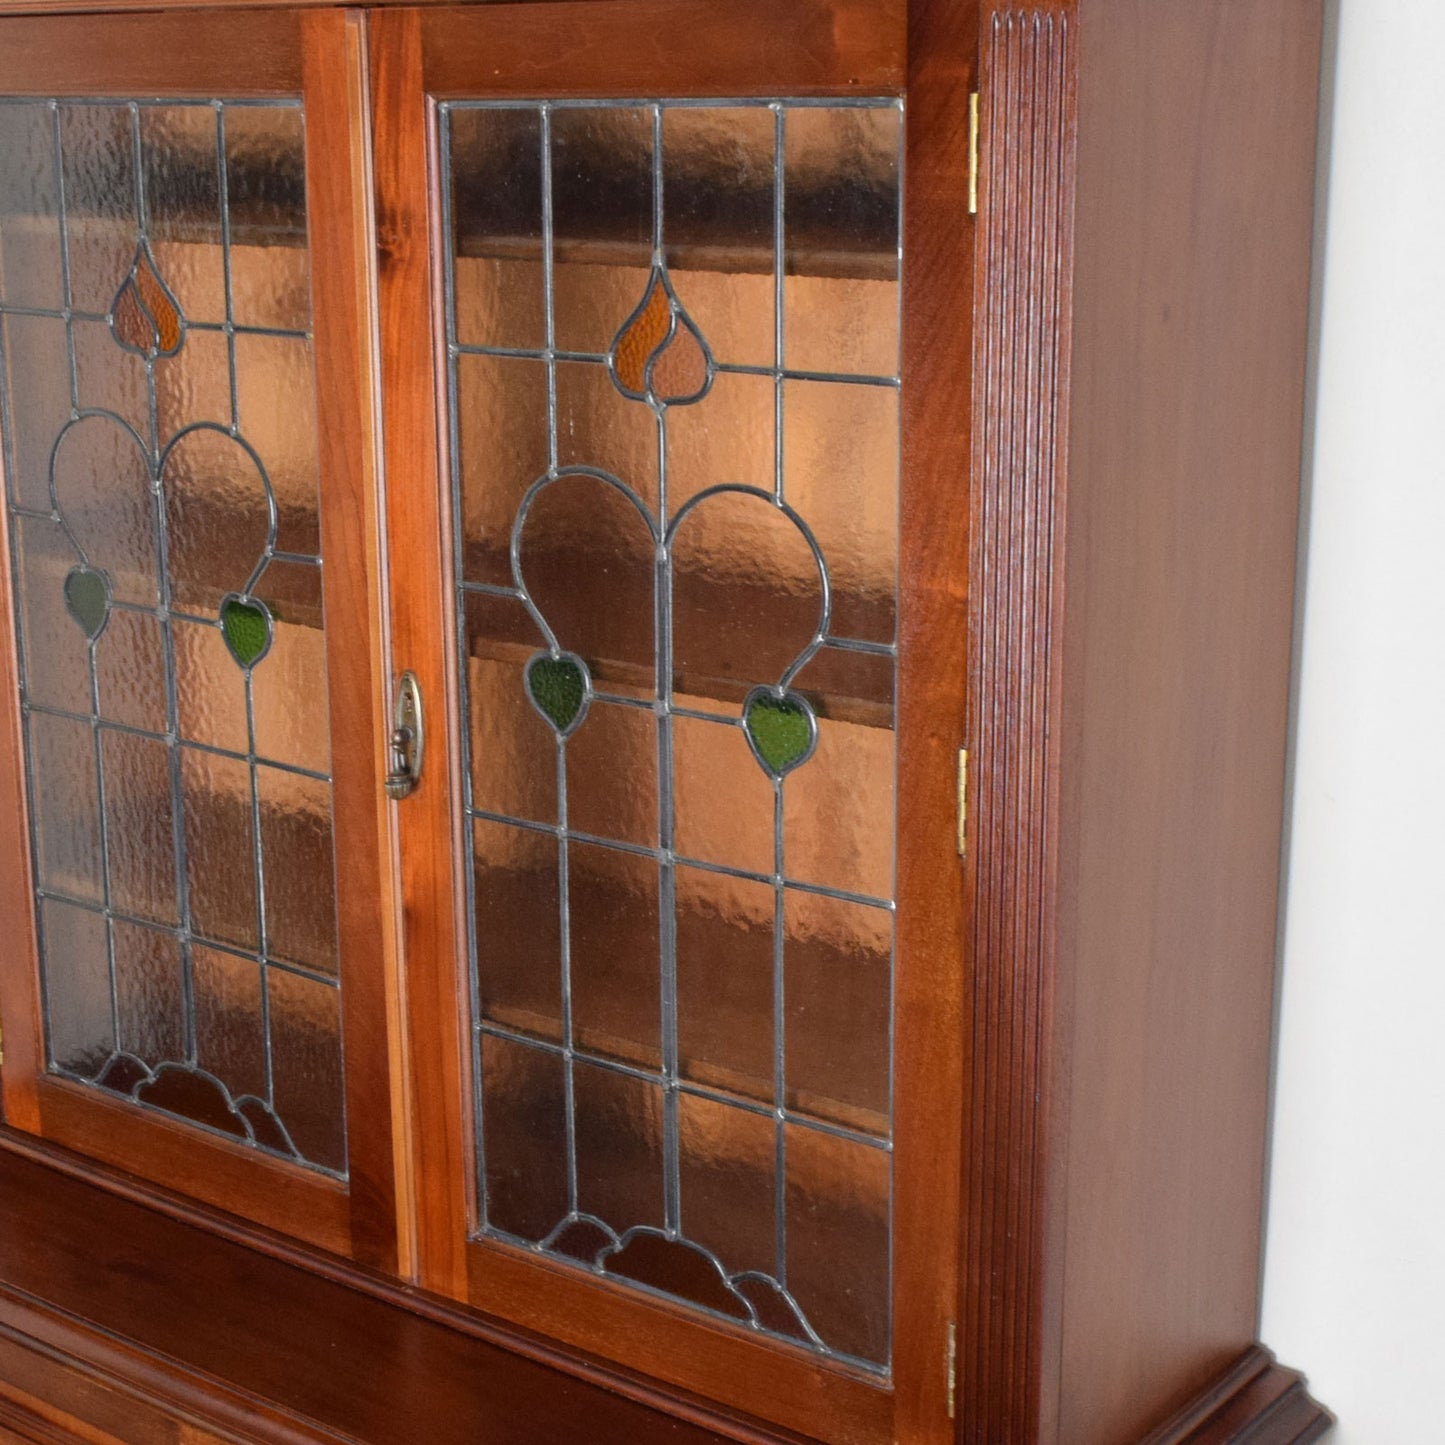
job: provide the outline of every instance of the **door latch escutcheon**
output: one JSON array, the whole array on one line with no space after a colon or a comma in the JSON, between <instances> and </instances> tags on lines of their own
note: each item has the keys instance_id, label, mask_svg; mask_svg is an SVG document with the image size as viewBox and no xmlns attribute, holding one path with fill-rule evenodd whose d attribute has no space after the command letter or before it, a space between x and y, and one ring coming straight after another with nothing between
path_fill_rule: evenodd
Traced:
<instances>
[{"instance_id":1,"label":"door latch escutcheon","mask_svg":"<svg viewBox=\"0 0 1445 1445\"><path fill-rule=\"evenodd\" d=\"M408 670L397 680L393 712L393 724L389 747L389 769L385 781L385 791L391 800L400 801L410 796L419 783L424 759L424 733L422 700L419 684L414 674Z\"/></svg>"}]
</instances>

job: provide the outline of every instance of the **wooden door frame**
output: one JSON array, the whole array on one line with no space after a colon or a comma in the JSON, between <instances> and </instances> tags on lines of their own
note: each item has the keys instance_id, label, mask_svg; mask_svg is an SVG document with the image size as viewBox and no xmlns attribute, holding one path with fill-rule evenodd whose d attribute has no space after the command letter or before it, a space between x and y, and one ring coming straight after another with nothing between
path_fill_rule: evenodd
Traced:
<instances>
[{"instance_id":1,"label":"wooden door frame","mask_svg":"<svg viewBox=\"0 0 1445 1445\"><path fill-rule=\"evenodd\" d=\"M382 642L384 622L379 581L374 323L369 276L370 190L365 134L363 23L356 13L273 11L0 19L0 93L43 96L301 98L306 110L307 188L324 570L333 755L333 803L337 878L351 882L338 906L348 1144L348 1178L330 1178L44 1073L38 965L14 648L19 633L9 576L10 550L1 520L0 693L5 699L0 751L0 852L15 862L0 875L0 915L10 945L0 957L0 990L7 1055L2 1087L6 1123L192 1198L389 1272L410 1261L398 1255L391 1068L373 1062L391 1057L389 1019L395 995L389 844L377 783L384 767Z\"/></svg>"},{"instance_id":2,"label":"wooden door frame","mask_svg":"<svg viewBox=\"0 0 1445 1445\"><path fill-rule=\"evenodd\" d=\"M810 0L784 8L765 0L721 7L708 0L564 0L455 10L386 10L371 17L373 122L376 161L390 553L410 570L394 579L392 628L397 664L418 672L430 704L428 778L400 810L421 1280L427 1287L800 1432L831 1441L950 1440L949 1351L958 1273L964 991L962 865L956 850L956 756L964 734L972 230L967 215L967 99L976 67L977 0L897 0ZM469 1242L473 1169L465 1021L469 1016L456 711L455 632L447 474L436 119L439 98L811 94L905 94L908 111L904 258L903 433L899 699L899 874L895 1160L894 1311L894 1376L888 1385L616 1286L502 1244Z\"/></svg>"}]
</instances>

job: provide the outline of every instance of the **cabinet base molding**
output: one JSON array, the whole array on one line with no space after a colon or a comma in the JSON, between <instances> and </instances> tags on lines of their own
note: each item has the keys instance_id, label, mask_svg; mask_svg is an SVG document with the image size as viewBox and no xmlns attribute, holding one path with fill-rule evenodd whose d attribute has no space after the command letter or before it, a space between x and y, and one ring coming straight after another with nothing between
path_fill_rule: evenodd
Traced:
<instances>
[{"instance_id":1,"label":"cabinet base molding","mask_svg":"<svg viewBox=\"0 0 1445 1445\"><path fill-rule=\"evenodd\" d=\"M1139 1445L1305 1445L1322 1437L1335 1423L1333 1415L1309 1395L1303 1375L1279 1364L1271 1351L1257 1344L1227 1372Z\"/></svg>"},{"instance_id":2,"label":"cabinet base molding","mask_svg":"<svg viewBox=\"0 0 1445 1445\"><path fill-rule=\"evenodd\" d=\"M552 1445L585 1437L588 1445L811 1445L808 1440L596 1365L415 1292L393 1287L334 1263L325 1278L298 1256L286 1260L126 1197L0 1145L0 1445L14 1441L100 1445L361 1445L472 1445L483 1427L494 1445ZM1304 1445L1327 1431L1333 1418L1307 1394L1301 1377L1258 1346L1139 1445Z\"/></svg>"}]
</instances>

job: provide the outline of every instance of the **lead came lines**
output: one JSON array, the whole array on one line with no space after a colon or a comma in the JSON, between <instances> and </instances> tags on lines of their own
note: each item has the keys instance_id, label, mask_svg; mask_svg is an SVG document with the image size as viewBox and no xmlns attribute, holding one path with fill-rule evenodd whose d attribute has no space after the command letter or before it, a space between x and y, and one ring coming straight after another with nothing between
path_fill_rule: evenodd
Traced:
<instances>
[{"instance_id":1,"label":"lead came lines","mask_svg":"<svg viewBox=\"0 0 1445 1445\"><path fill-rule=\"evenodd\" d=\"M188 1073L218 1088L233 1121L220 1132L342 1178L346 1171L303 1157L276 1113L270 986L272 972L336 993L340 981L318 965L271 955L253 671L270 649L275 627L268 607L250 594L273 561L319 569L321 558L277 547L278 504L268 469L241 433L236 338L247 335L310 343L309 330L236 324L233 304L230 192L227 174L226 113L231 109L300 110L299 103L275 100L146 102L123 99L35 100L0 96L0 106L44 107L51 130L62 307L0 302L0 314L59 324L64 328L70 419L59 435L93 418L132 438L146 464L156 585L148 604L115 595L115 581L92 565L63 508L54 473L61 440L52 453L49 512L23 504L14 454L8 358L0 356L0 425L4 426L11 516L26 523L55 525L79 561L65 585L66 610L87 631L88 713L39 702L32 694L26 642L17 637L22 712L27 730L26 777L35 817L44 817L33 741L36 718L88 725L94 737L99 902L48 882L36 826L30 839L38 905L52 904L103 919L111 1017L111 1057L96 1074L80 1074L55 1057L48 963L41 974L50 1068L85 1083L120 1091L141 1107L174 1114L175 1110L143 1096L168 1070ZM223 600L219 618L179 607L173 594L172 545L164 479L177 444L209 432L227 437L250 458L263 494L267 535L259 559L240 592ZM225 302L223 322L185 318L154 260L142 117L151 111L208 111L214 115L216 204ZM108 313L77 308L72 279L72 230L64 117L73 113L85 124L125 130L132 176L136 250L134 262ZM247 774L250 870L255 893L255 948L203 933L193 916L183 756L242 763ZM116 845L112 839L105 737L163 746L167 762L175 924L136 914L113 897ZM238 1092L199 1062L193 949L253 964L260 996L259 1043L264 1055L264 1098ZM115 924L174 941L180 972L182 1059L148 1062L124 1051L115 931ZM245 753L184 737L178 688L176 625L219 629L243 674ZM162 657L164 731L104 717L97 649L111 615L154 619ZM222 422L191 420L162 445L156 360L176 356L191 331L225 336L229 416ZM75 323L108 326L117 345L138 357L144 372L145 438L114 411L81 406ZM325 786L329 819L330 774L269 757L264 765L277 776L308 780ZM21 589L20 528L12 526L12 571ZM79 171L82 186L115 184L108 176ZM209 1121L186 1111L180 1116L195 1127L211 1128ZM43 906L39 926L43 959L48 956ZM103 533L105 547L121 546ZM23 597L17 615L28 616Z\"/></svg>"},{"instance_id":2,"label":"lead came lines","mask_svg":"<svg viewBox=\"0 0 1445 1445\"><path fill-rule=\"evenodd\" d=\"M787 1288L787 1128L797 1128L890 1155L889 1140L789 1108L785 1024L786 899L810 896L893 914L893 901L787 876L784 817L785 774L811 757L819 733L811 707L791 682L824 646L845 654L895 659L894 644L831 634L829 572L815 537L785 499L784 385L832 382L897 391L898 376L786 368L784 330L786 253L784 163L787 113L794 108L901 109L895 100L816 98L802 102L702 100L677 103L679 109L743 106L771 113L774 131L771 226L774 345L771 366L718 362L672 288L666 256L664 116L674 101L456 101L442 105L444 275L454 551L468 852L467 883L479 1229L586 1266L563 1237L583 1225L607 1239L589 1267L612 1274L608 1264L650 1233L680 1243L706 1257L721 1283L743 1301L753 1326L772 1331L741 1292L764 1281L792 1310L801 1337L816 1350L877 1371L887 1365L832 1350L810 1325ZM764 497L798 529L817 559L823 610L815 636L774 685L754 688L740 713L679 703L673 692L674 535L688 511L725 494ZM655 687L652 700L594 686L589 662L571 652L534 601L526 577L521 535L535 500L550 489L582 480L625 498L650 530L656 559L653 595ZM554 119L563 112L584 110L635 112L651 132L651 278L608 353L558 347ZM756 1100L684 1077L679 1051L676 869L680 868L767 885L772 892L772 1000L770 1101ZM537 119L543 345L538 347L462 342L458 330L455 118L467 111L530 111ZM652 860L657 865L660 1056L657 1068L643 1067L579 1046L576 1035L571 856L574 841L608 853ZM555 1042L486 1016L481 977L484 930L478 895L477 823L489 823L556 841L559 924L560 1014ZM547 467L520 502L510 532L511 586L467 576L459 361L466 356L541 362L545 374ZM531 616L544 645L522 672L532 705L554 731L557 795L555 824L478 805L473 786L490 759L473 755L472 723L481 722L471 698L468 599L519 602ZM747 1270L731 1277L720 1259L688 1238L679 1141L683 1097L773 1121L774 1277ZM488 1039L557 1060L560 1074L567 1213L541 1240L511 1234L490 1200L483 1044ZM739 729L771 781L771 872L759 873L681 854L677 849L673 723L678 717ZM662 1228L604 1220L584 1208L578 1174L578 1064L661 1091ZM602 836L576 827L569 810L567 747L594 704L655 714L657 743L657 847ZM771 492L716 480L675 512L669 501L668 412L705 398L716 376L771 377L774 432ZM657 430L657 514L624 479L591 465L560 465L558 363L608 368L615 389L650 408ZM779 727L806 724L805 742L758 741L752 709ZM670 362L666 381L661 357L678 346L702 359L697 381L681 382L690 361ZM640 362L623 344L634 335L647 337ZM656 1292L655 1286L626 1273L625 1282Z\"/></svg>"}]
</instances>

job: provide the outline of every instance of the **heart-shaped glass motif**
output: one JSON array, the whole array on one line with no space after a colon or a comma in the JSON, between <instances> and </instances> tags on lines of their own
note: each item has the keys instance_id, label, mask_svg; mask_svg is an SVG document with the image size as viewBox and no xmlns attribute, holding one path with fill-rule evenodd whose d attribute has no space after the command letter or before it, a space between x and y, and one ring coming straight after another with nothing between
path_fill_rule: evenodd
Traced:
<instances>
[{"instance_id":1,"label":"heart-shaped glass motif","mask_svg":"<svg viewBox=\"0 0 1445 1445\"><path fill-rule=\"evenodd\" d=\"M94 640L104 628L108 615L110 598L107 583L100 573L83 566L75 566L67 575L64 584L64 597L67 610L89 639Z\"/></svg>"},{"instance_id":2,"label":"heart-shaped glass motif","mask_svg":"<svg viewBox=\"0 0 1445 1445\"><path fill-rule=\"evenodd\" d=\"M561 736L569 735L582 721L590 696L590 679L585 663L573 654L554 654L542 652L534 655L527 665L526 676L527 689L532 703Z\"/></svg>"},{"instance_id":3,"label":"heart-shaped glass motif","mask_svg":"<svg viewBox=\"0 0 1445 1445\"><path fill-rule=\"evenodd\" d=\"M817 740L816 717L809 703L797 693L758 688L749 695L744 705L743 718L750 745L760 764L774 777L781 777L807 760L815 749Z\"/></svg>"},{"instance_id":4,"label":"heart-shaped glass motif","mask_svg":"<svg viewBox=\"0 0 1445 1445\"><path fill-rule=\"evenodd\" d=\"M233 594L223 600L220 611L220 623L226 645L239 666L248 671L252 668L268 653L273 637L273 625L271 615L265 604L254 599L244 598Z\"/></svg>"}]
</instances>

